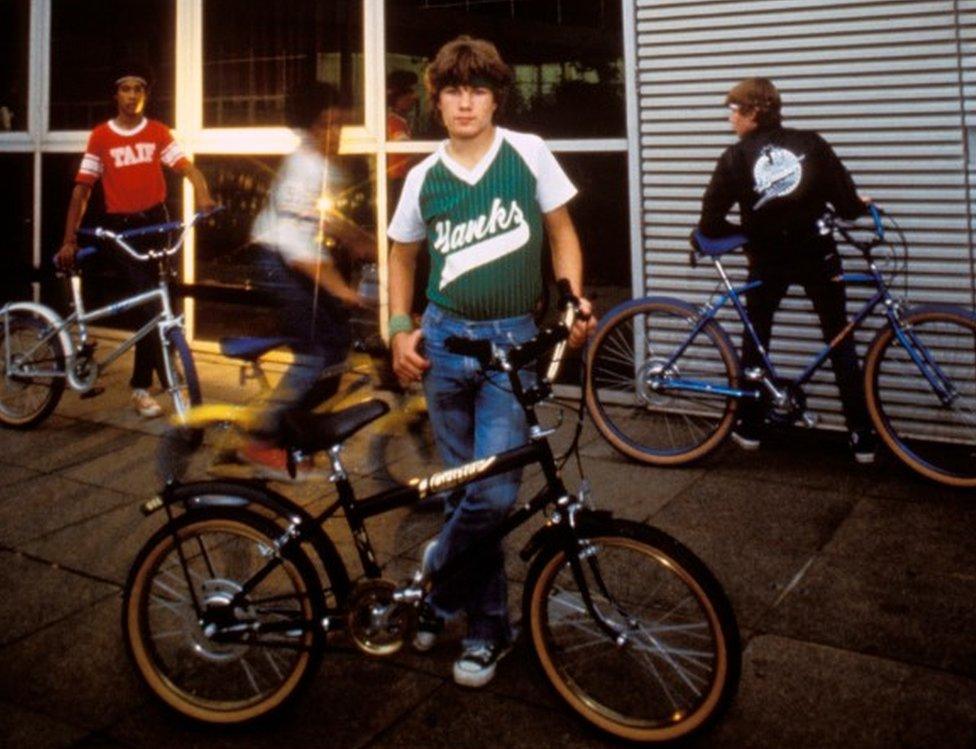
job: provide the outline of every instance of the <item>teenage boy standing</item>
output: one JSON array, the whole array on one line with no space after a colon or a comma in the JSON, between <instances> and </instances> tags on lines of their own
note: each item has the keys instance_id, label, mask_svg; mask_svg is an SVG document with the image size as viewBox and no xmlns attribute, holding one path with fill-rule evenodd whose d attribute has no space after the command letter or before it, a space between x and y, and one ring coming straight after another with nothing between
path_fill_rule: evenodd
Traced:
<instances>
[{"instance_id":1,"label":"teenage boy standing","mask_svg":"<svg viewBox=\"0 0 976 749\"><path fill-rule=\"evenodd\" d=\"M531 338L536 331L531 313L542 291L542 232L548 233L555 277L568 279L575 294L581 296L583 271L580 244L566 206L577 191L540 138L496 127L494 117L512 85L513 75L492 43L462 36L443 46L425 72L425 86L450 138L409 172L388 232L393 242L390 258L390 333L394 372L405 382L423 380L433 429L444 463L454 466L524 444L529 440L524 415L500 373L483 374L470 359L447 352L445 342L450 335L485 340L507 348ZM480 688L494 676L497 660L511 639L501 544L451 579L436 583L422 612L415 648L430 649L445 618L466 612L468 632L453 670L456 683ZM519 471L478 481L447 501L445 524L435 542L424 551L424 570L427 575L502 522L518 495ZM420 329L413 330L410 314L418 252L426 239L431 262L427 307ZM594 320L576 325L569 342L580 346ZM581 300L584 312L589 312L589 302Z\"/></svg>"},{"instance_id":2,"label":"teenage boy standing","mask_svg":"<svg viewBox=\"0 0 976 749\"><path fill-rule=\"evenodd\" d=\"M206 210L215 206L202 173L188 160L166 125L144 116L150 88L148 75L140 66L131 65L121 68L113 79L117 113L114 118L96 127L91 133L75 182L69 205L62 245L54 259L59 268L71 268L78 250L76 234L86 210L94 183L101 180L104 192L107 227L114 231L122 231L165 222L169 219L165 204L166 187L162 169L163 165L178 172L193 185L197 210ZM165 386L159 336L148 335L136 343L133 371L130 381L133 408L144 418L158 417L163 410L148 391L154 371ZM123 262L130 293L137 293L153 287L157 281L155 264L139 262L124 257ZM135 313L140 327L152 318L154 310L141 306ZM148 249L159 238L149 237L134 241L137 248Z\"/></svg>"},{"instance_id":3,"label":"teenage boy standing","mask_svg":"<svg viewBox=\"0 0 976 749\"><path fill-rule=\"evenodd\" d=\"M825 343L834 340L847 326L845 286L838 279L843 269L833 236L820 233L817 222L830 204L841 217L854 218L865 213L865 203L859 198L850 175L827 142L815 132L782 127L781 96L773 83L765 78L749 78L734 86L727 96L730 125L740 140L721 155L704 196L699 228L706 236L717 237L744 232L750 241L746 247L750 281L761 279L763 284L747 294L747 310L764 351L769 348L774 314L792 283L802 284L819 318ZM875 440L869 421L853 336L845 336L833 350L830 358L842 401L854 458L861 463L871 463L875 456ZM759 449L764 417L761 404L743 400L733 438L745 450ZM743 335L742 367L747 370L761 365L761 355L750 335ZM727 213L738 202L742 227L727 222Z\"/></svg>"}]
</instances>

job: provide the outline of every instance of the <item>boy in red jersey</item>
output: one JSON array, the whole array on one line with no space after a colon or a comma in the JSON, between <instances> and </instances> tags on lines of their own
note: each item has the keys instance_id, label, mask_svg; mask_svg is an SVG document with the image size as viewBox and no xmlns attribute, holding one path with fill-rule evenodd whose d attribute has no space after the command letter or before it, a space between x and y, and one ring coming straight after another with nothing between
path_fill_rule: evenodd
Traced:
<instances>
[{"instance_id":1,"label":"boy in red jersey","mask_svg":"<svg viewBox=\"0 0 976 749\"><path fill-rule=\"evenodd\" d=\"M149 75L138 66L130 65L119 70L114 79L114 97L117 107L116 117L96 127L91 133L77 176L68 209L63 243L54 260L58 267L68 268L73 265L77 249L76 233L86 210L94 183L101 179L104 192L108 229L121 231L168 221L165 204L166 189L162 165L181 173L193 185L197 209L204 210L214 206L204 176L186 157L166 125L143 116L149 93ZM161 414L161 407L148 392L154 368L162 383L163 375L158 337L149 335L136 343L134 368L130 382L133 408L143 417L151 418ZM153 287L156 281L155 265L126 260L125 267L131 294ZM137 308L139 327L149 321L154 311L148 307Z\"/></svg>"}]
</instances>

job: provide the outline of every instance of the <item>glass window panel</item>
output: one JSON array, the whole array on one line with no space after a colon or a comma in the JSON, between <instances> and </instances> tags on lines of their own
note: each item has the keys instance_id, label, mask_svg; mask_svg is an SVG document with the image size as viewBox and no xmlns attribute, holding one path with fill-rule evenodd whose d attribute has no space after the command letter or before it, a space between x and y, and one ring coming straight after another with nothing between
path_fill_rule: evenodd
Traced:
<instances>
[{"instance_id":1,"label":"glass window panel","mask_svg":"<svg viewBox=\"0 0 976 749\"><path fill-rule=\"evenodd\" d=\"M54 130L69 129L87 129L115 114L116 108L112 98L114 79L119 64L135 63L149 67L153 80L146 114L172 125L174 114L175 8L174 0L104 0L94 3L89 0L57 0L52 3L50 128Z\"/></svg>"},{"instance_id":2,"label":"glass window panel","mask_svg":"<svg viewBox=\"0 0 976 749\"><path fill-rule=\"evenodd\" d=\"M52 269L53 257L60 247L64 231L66 214L81 156L80 154L45 154L42 159L42 214L45 218L41 230L41 269ZM120 263L124 261L119 250L106 249L85 262L83 269L84 291L84 303L89 310L122 298L124 293L119 290L126 288ZM70 294L66 280L53 278L51 273L43 273L41 289L42 300L64 314L69 310ZM181 218L182 178L172 170L164 169L167 186L167 208L171 217ZM105 217L104 200L100 182L94 186L82 224L86 227L100 226ZM106 327L132 329L132 325L125 315L98 323Z\"/></svg>"},{"instance_id":3,"label":"glass window panel","mask_svg":"<svg viewBox=\"0 0 976 749\"><path fill-rule=\"evenodd\" d=\"M363 122L363 33L361 0L335 0L325 3L318 0L291 0L286 3L250 2L242 3L237 0L207 0L204 7L204 123L206 127L286 125L285 100L288 89L300 89L304 82L315 80L331 83L353 103L359 122Z\"/></svg>"},{"instance_id":4,"label":"glass window panel","mask_svg":"<svg viewBox=\"0 0 976 749\"><path fill-rule=\"evenodd\" d=\"M497 116L499 124L537 133L547 138L604 138L625 136L625 113L621 3L586 0L543 0L516 3L511 0L481 0L469 2L446 2L442 0L386 0L388 73L406 69L422 76L423 69L442 44L463 33L493 41L516 75L515 89L504 111ZM425 92L418 86L419 102L409 116L413 138L440 139L445 132L431 115Z\"/></svg>"},{"instance_id":5,"label":"glass window panel","mask_svg":"<svg viewBox=\"0 0 976 749\"><path fill-rule=\"evenodd\" d=\"M9 131L23 131L27 129L27 98L29 34L29 13L30 5L28 0L0 0L0 51L0 132Z\"/></svg>"},{"instance_id":6,"label":"glass window panel","mask_svg":"<svg viewBox=\"0 0 976 749\"><path fill-rule=\"evenodd\" d=\"M195 161L208 180L214 198L226 208L211 224L198 228L196 240L196 282L200 285L226 287L239 298L241 290L262 288L263 280L256 262L256 249L250 240L251 226L264 203L283 156L199 156ZM260 304L260 298L224 303L207 294L197 304L195 336L200 339L213 340L229 335L279 335L275 314ZM344 178L334 197L335 208L368 231L375 232L375 203L373 192L374 158L361 156L342 156L338 159ZM340 261L340 268L350 281L354 280L357 269ZM336 254L337 259L344 257L341 252Z\"/></svg>"},{"instance_id":7,"label":"glass window panel","mask_svg":"<svg viewBox=\"0 0 976 749\"><path fill-rule=\"evenodd\" d=\"M13 300L29 299L31 295L30 280L32 276L32 214L33 178L33 154L0 154L0 168L6 185L4 210L0 212L0 235L5 238L3 250L0 254L0 304Z\"/></svg>"}]
</instances>

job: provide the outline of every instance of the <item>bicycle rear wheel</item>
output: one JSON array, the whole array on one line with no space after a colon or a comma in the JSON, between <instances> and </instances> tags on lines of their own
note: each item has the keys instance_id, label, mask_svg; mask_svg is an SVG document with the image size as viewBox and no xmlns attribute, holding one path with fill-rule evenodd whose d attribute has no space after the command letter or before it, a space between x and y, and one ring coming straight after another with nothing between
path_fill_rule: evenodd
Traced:
<instances>
[{"instance_id":1,"label":"bicycle rear wheel","mask_svg":"<svg viewBox=\"0 0 976 749\"><path fill-rule=\"evenodd\" d=\"M61 399L65 386L65 377L41 376L33 373L55 371L65 373L65 355L59 340L45 320L26 310L10 310L9 314L9 337L0 316L0 425L17 429L28 429L44 421L53 411ZM16 374L7 370L8 352L10 361Z\"/></svg>"},{"instance_id":2,"label":"bicycle rear wheel","mask_svg":"<svg viewBox=\"0 0 976 749\"><path fill-rule=\"evenodd\" d=\"M166 383L166 388L172 402L176 420L180 423L185 423L187 414L192 407L202 404L202 395L199 380L192 355L182 330L174 327L167 332L167 343L162 348L166 363L166 369L170 381ZM195 447L202 441L203 431L199 429L183 429L180 433Z\"/></svg>"},{"instance_id":3,"label":"bicycle rear wheel","mask_svg":"<svg viewBox=\"0 0 976 749\"><path fill-rule=\"evenodd\" d=\"M611 445L626 456L651 465L679 465L704 457L721 443L732 428L737 402L732 396L707 392L708 387L738 388L739 360L726 334L715 322L709 322L689 341L699 317L696 309L679 301L648 299L625 303L611 311L598 330L587 352L586 403L597 429ZM670 387L677 381L700 389ZM674 355L684 344L688 346L678 357Z\"/></svg>"},{"instance_id":4,"label":"bicycle rear wheel","mask_svg":"<svg viewBox=\"0 0 976 749\"><path fill-rule=\"evenodd\" d=\"M961 487L976 487L976 314L959 308L933 307L909 311L903 322L908 349L898 338L890 326L883 329L870 346L865 363L865 388L868 411L880 436L897 457L918 473L940 483ZM928 376L952 393L944 401L913 358L912 354L923 362Z\"/></svg>"},{"instance_id":5,"label":"bicycle rear wheel","mask_svg":"<svg viewBox=\"0 0 976 749\"><path fill-rule=\"evenodd\" d=\"M678 741L706 728L724 711L736 690L741 664L739 637L734 615L722 588L701 561L675 540L655 528L617 519L587 533L596 553L580 560L592 606L627 639L622 646L614 636L604 631L590 614L566 553L555 547L537 556L526 583L523 614L540 668L559 695L585 720L618 738L643 742Z\"/></svg>"},{"instance_id":6,"label":"bicycle rear wheel","mask_svg":"<svg viewBox=\"0 0 976 749\"><path fill-rule=\"evenodd\" d=\"M179 714L200 722L227 724L247 722L267 715L284 706L312 677L323 653L321 586L309 560L295 548L281 552L280 563L258 581L255 575L276 557L274 541L282 532L272 521L245 511L224 509L187 513L157 532L141 550L131 570L123 593L122 624L127 649L141 679L156 697ZM229 604L248 582L257 582L238 605Z\"/></svg>"}]
</instances>

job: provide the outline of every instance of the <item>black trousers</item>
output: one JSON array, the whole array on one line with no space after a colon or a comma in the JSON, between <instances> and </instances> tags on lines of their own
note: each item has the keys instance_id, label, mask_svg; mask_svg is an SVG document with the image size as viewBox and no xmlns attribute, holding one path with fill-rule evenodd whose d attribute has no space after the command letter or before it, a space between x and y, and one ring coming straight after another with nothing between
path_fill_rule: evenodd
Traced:
<instances>
[{"instance_id":1,"label":"black trousers","mask_svg":"<svg viewBox=\"0 0 976 749\"><path fill-rule=\"evenodd\" d=\"M130 384L131 389L148 389L151 385L154 370L161 385L166 383L161 352L161 342L158 333L154 331L137 342L135 346L134 364ZM104 247L122 271L125 287L125 295L129 296L154 288L158 281L158 264L152 261L140 262L132 259L112 243ZM170 219L165 204L159 204L144 211L126 214L107 214L104 224L113 231L118 232L166 222ZM147 304L131 310L128 318L137 329L151 320L160 310L157 304ZM150 235L133 239L128 243L136 250L142 252L164 246L170 238L166 235Z\"/></svg>"},{"instance_id":2,"label":"black trousers","mask_svg":"<svg viewBox=\"0 0 976 749\"><path fill-rule=\"evenodd\" d=\"M749 280L763 280L763 285L747 293L746 306L757 336L768 354L774 316L789 288L794 283L802 285L818 316L824 341L828 343L836 337L848 323L846 311L846 290L844 284L835 278L842 273L842 265L835 249L824 254L820 253L794 256L797 260L790 265L778 264L755 264L750 267ZM865 430L870 427L863 390L863 380L852 335L847 337L832 350L830 357L848 428L852 432ZM760 427L764 414L762 403L744 400L740 404L740 421L751 427ZM762 359L752 337L744 330L742 361L744 369L761 366Z\"/></svg>"}]
</instances>

